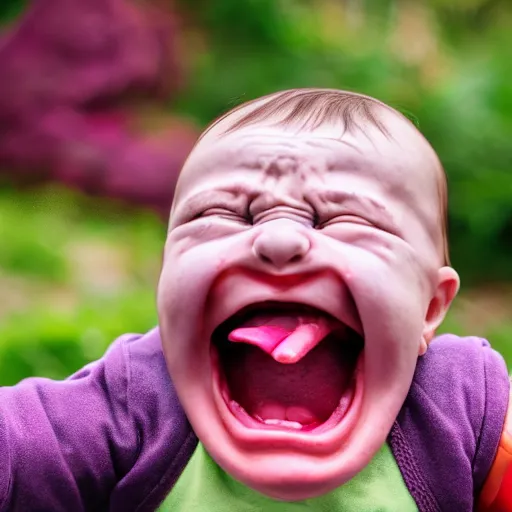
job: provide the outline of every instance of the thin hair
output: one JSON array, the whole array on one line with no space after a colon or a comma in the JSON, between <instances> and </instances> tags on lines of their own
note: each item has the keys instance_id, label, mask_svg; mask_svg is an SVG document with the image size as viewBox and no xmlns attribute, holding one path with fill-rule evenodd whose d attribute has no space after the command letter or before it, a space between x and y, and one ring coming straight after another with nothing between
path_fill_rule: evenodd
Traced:
<instances>
[{"instance_id":1,"label":"thin hair","mask_svg":"<svg viewBox=\"0 0 512 512\"><path fill-rule=\"evenodd\" d=\"M344 132L364 131L364 126L368 124L377 127L385 136L390 136L389 132L379 118L376 109L381 107L393 110L389 106L373 98L357 93L332 89L294 89L275 93L243 103L218 118L205 129L201 138L214 127L242 109L257 105L227 126L224 132L226 134L253 124L270 121L276 126L290 126L295 125L301 130L313 130L324 124L331 123L335 124L342 123Z\"/></svg>"}]
</instances>

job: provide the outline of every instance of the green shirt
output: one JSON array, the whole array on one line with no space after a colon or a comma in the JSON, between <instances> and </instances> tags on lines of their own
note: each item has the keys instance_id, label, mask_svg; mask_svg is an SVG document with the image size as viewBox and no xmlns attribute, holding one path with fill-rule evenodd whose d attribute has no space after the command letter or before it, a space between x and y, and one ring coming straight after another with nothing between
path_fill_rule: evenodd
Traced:
<instances>
[{"instance_id":1,"label":"green shirt","mask_svg":"<svg viewBox=\"0 0 512 512\"><path fill-rule=\"evenodd\" d=\"M367 467L346 484L323 496L298 502L282 502L271 499L243 485L224 472L210 457L200 442L191 459L171 492L160 507L158 512L300 512L304 511L319 512L419 512L405 485L398 467L389 447L385 444Z\"/></svg>"}]
</instances>

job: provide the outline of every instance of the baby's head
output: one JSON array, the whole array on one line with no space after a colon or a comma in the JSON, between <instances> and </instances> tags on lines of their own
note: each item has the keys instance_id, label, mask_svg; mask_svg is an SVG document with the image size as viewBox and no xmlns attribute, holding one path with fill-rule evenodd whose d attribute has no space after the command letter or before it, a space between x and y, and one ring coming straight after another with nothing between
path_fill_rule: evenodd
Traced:
<instances>
[{"instance_id":1,"label":"baby's head","mask_svg":"<svg viewBox=\"0 0 512 512\"><path fill-rule=\"evenodd\" d=\"M178 396L199 439L220 466L238 480L263 493L279 499L298 500L323 494L346 482L367 465L384 442L408 392L418 357L424 354L458 289L458 275L448 266L446 231L446 181L436 153L412 124L398 112L370 97L333 90L308 89L280 92L238 107L208 127L185 164L176 190L158 293L159 316L165 356Z\"/></svg>"}]
</instances>

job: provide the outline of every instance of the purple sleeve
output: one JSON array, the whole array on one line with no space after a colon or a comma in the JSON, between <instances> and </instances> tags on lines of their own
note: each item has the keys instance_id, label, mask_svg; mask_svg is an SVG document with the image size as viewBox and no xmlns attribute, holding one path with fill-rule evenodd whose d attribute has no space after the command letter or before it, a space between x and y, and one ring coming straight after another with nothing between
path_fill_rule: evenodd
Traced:
<instances>
[{"instance_id":1,"label":"purple sleeve","mask_svg":"<svg viewBox=\"0 0 512 512\"><path fill-rule=\"evenodd\" d=\"M102 359L85 367L65 381L53 381L41 378L29 378L12 387L0 388L0 510L9 512L39 510L77 512L88 510L100 511L108 509L110 494L116 485L130 470L138 455L138 435L130 413L127 395L129 375L125 354L127 341L136 336L127 335L117 339Z\"/></svg>"}]
</instances>

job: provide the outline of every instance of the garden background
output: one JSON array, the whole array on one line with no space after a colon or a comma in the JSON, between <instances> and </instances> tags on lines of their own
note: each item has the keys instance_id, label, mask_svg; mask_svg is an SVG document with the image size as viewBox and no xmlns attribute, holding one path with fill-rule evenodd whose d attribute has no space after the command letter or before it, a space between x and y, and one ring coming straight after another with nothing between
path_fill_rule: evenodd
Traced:
<instances>
[{"instance_id":1,"label":"garden background","mask_svg":"<svg viewBox=\"0 0 512 512\"><path fill-rule=\"evenodd\" d=\"M0 0L0 385L11 384L30 374L61 378L103 354L112 339L125 332L143 332L157 324L154 297L166 227L165 221L176 173L199 132L209 121L235 104L279 89L308 86L344 88L373 95L401 110L414 120L438 152L448 174L450 193L450 232L452 263L462 276L462 291L441 331L487 336L512 366L512 3L506 0L380 0L184 0L180 1L80 0Z\"/></svg>"}]
</instances>

